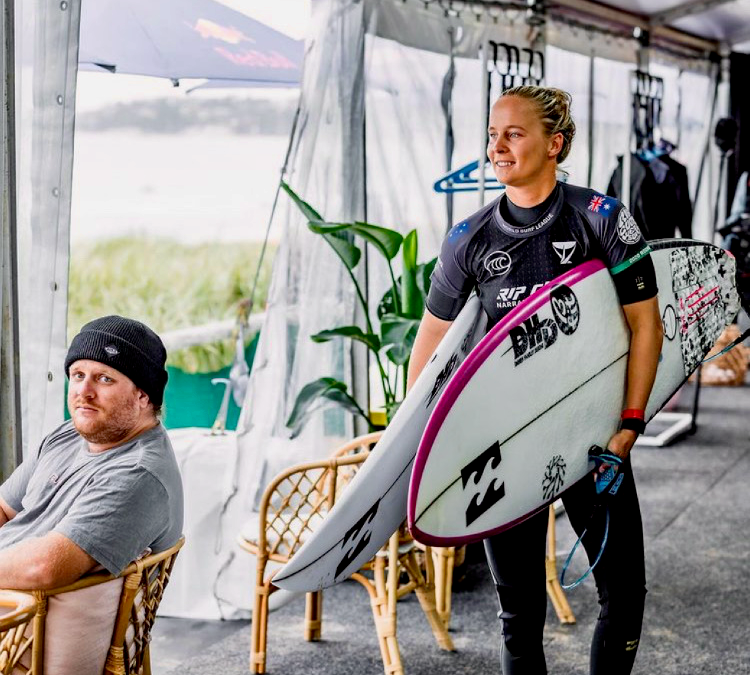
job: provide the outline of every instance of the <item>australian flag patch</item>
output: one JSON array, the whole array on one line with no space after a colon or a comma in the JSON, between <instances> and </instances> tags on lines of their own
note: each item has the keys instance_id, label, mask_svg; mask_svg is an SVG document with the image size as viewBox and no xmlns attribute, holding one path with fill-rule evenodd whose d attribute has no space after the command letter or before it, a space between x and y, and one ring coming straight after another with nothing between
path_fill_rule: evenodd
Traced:
<instances>
[{"instance_id":1,"label":"australian flag patch","mask_svg":"<svg viewBox=\"0 0 750 675\"><path fill-rule=\"evenodd\" d=\"M607 215L613 213L617 204L617 200L612 197L597 194L592 197L587 209L593 212Z\"/></svg>"},{"instance_id":2,"label":"australian flag patch","mask_svg":"<svg viewBox=\"0 0 750 675\"><path fill-rule=\"evenodd\" d=\"M450 231L448 235L448 239L452 240L456 239L460 237L467 231L469 226L467 221L461 223L454 226Z\"/></svg>"}]
</instances>

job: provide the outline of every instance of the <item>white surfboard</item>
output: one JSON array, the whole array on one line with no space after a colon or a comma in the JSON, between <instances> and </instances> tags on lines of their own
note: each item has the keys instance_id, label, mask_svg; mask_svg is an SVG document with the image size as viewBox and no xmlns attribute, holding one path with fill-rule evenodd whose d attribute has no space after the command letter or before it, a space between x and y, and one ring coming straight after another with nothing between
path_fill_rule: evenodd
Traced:
<instances>
[{"instance_id":1,"label":"white surfboard","mask_svg":"<svg viewBox=\"0 0 750 675\"><path fill-rule=\"evenodd\" d=\"M610 273L600 261L588 261L553 281L516 307L496 325L466 359L443 392L426 427L414 465L408 504L408 519L413 536L422 543L438 546L460 545L501 532L541 510L589 472L587 453L593 443L604 447L617 428L624 400L629 333ZM655 382L646 412L646 420L652 418L696 368L739 309L733 258L720 248L696 241L661 240L651 243L665 337Z\"/></svg>"},{"instance_id":2,"label":"white surfboard","mask_svg":"<svg viewBox=\"0 0 750 675\"><path fill-rule=\"evenodd\" d=\"M273 584L289 591L313 591L327 587L345 579L371 559L405 519L408 488L412 465L422 433L441 392L454 372L485 334L487 318L476 296L472 296L442 340L374 449L321 524L293 557L274 577Z\"/></svg>"}]
</instances>

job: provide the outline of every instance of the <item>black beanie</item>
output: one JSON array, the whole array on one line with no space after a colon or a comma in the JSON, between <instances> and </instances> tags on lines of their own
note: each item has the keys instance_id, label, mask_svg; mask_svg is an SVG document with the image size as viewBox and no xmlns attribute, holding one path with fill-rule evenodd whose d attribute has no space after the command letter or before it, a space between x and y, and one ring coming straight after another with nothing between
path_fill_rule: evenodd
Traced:
<instances>
[{"instance_id":1,"label":"black beanie","mask_svg":"<svg viewBox=\"0 0 750 675\"><path fill-rule=\"evenodd\" d=\"M72 341L65 360L65 373L69 377L70 364L83 359L97 361L113 368L125 375L149 396L150 402L157 407L162 404L164 390L168 377L165 365L167 354L160 337L144 324L137 321L119 316L113 315L96 319L86 324Z\"/></svg>"}]
</instances>

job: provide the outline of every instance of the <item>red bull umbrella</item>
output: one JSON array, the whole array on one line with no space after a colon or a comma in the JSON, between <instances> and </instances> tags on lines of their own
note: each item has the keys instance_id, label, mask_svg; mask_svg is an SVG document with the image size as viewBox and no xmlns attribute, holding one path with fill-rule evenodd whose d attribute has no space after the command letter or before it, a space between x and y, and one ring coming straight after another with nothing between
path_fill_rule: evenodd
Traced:
<instances>
[{"instance_id":1,"label":"red bull umbrella","mask_svg":"<svg viewBox=\"0 0 750 675\"><path fill-rule=\"evenodd\" d=\"M82 69L105 69L112 72L169 78L174 81L185 78L207 79L287 86L300 83L304 48L303 42L291 38L245 15L211 0L97 0L82 3L79 52L79 63Z\"/></svg>"}]
</instances>

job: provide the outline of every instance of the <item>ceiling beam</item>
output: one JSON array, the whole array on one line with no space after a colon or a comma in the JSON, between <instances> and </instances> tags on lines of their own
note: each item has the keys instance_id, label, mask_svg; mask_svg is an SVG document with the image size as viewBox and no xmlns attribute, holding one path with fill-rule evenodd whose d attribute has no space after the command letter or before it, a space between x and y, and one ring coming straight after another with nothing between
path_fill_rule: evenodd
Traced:
<instances>
[{"instance_id":1,"label":"ceiling beam","mask_svg":"<svg viewBox=\"0 0 750 675\"><path fill-rule=\"evenodd\" d=\"M589 0L555 0L548 5L548 10L553 10L557 7L571 10L581 14L586 15L614 23L632 27L648 28L648 19L644 16L639 15L611 7Z\"/></svg>"},{"instance_id":2,"label":"ceiling beam","mask_svg":"<svg viewBox=\"0 0 750 675\"><path fill-rule=\"evenodd\" d=\"M650 15L650 22L652 26L666 25L683 18L696 14L703 13L711 9L735 1L733 0L690 0L667 10Z\"/></svg>"},{"instance_id":3,"label":"ceiling beam","mask_svg":"<svg viewBox=\"0 0 750 675\"><path fill-rule=\"evenodd\" d=\"M628 12L589 0L552 0L548 6L548 10L553 14L556 9L572 11L583 17L587 16L607 22L633 28L637 27L651 32L652 37L667 40L671 42L702 51L717 51L720 44L716 41L703 38L663 25L653 25L649 17L642 15ZM702 4L725 2L730 0L703 0ZM691 0L690 5L697 4Z\"/></svg>"}]
</instances>

